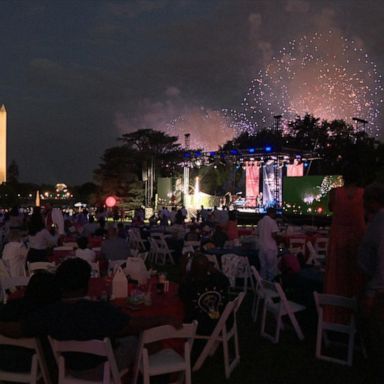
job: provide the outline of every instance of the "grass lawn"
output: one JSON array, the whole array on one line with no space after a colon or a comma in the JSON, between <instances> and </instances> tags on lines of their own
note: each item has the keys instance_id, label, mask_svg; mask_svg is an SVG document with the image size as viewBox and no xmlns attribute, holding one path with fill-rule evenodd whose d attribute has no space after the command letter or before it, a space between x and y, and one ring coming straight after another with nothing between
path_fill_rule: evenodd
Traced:
<instances>
[{"instance_id":1,"label":"grass lawn","mask_svg":"<svg viewBox=\"0 0 384 384\"><path fill-rule=\"evenodd\" d=\"M260 324L252 321L250 314L252 303L252 294L248 293L238 313L238 323L241 361L232 374L229 380L225 380L222 351L218 350L214 357L209 357L199 371L193 373L192 380L193 384L220 384L224 383L233 384L249 383L266 384L291 384L305 382L309 384L341 383L362 384L368 384L368 366L367 361L357 349L355 353L353 367L346 367L338 364L321 361L315 358L315 352L317 317L314 306L309 305L305 311L298 313L297 317L305 335L305 339L300 341L292 329L288 326L281 332L279 344L276 345L265 339L261 338L259 334ZM178 271L173 267L166 267L169 278L174 281L178 281Z\"/></svg>"},{"instance_id":2,"label":"grass lawn","mask_svg":"<svg viewBox=\"0 0 384 384\"><path fill-rule=\"evenodd\" d=\"M310 384L339 383L367 383L368 370L367 362L359 351L355 352L354 364L351 368L332 363L320 361L315 358L316 317L312 309L302 312L298 318L304 332L305 337L303 341L298 340L293 330L288 327L281 334L279 344L275 345L259 336L259 324L252 321L250 315L252 300L251 294L248 294L240 309L238 319L241 361L237 368L233 372L229 380L225 380L222 351L218 351L213 357L207 359L201 370L193 374L192 380L194 384L207 383L212 384L227 383L286 384L306 382Z\"/></svg>"}]
</instances>

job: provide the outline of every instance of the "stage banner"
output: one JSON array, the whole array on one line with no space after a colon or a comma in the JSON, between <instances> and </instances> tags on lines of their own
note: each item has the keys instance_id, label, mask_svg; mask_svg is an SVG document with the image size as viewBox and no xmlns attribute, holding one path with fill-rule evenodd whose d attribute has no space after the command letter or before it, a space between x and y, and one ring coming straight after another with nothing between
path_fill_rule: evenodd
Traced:
<instances>
[{"instance_id":1,"label":"stage banner","mask_svg":"<svg viewBox=\"0 0 384 384\"><path fill-rule=\"evenodd\" d=\"M266 164L263 168L263 205L266 207L280 205L282 200L282 168L278 167L274 164Z\"/></svg>"},{"instance_id":2,"label":"stage banner","mask_svg":"<svg viewBox=\"0 0 384 384\"><path fill-rule=\"evenodd\" d=\"M260 168L259 166L254 163L249 163L249 161L246 165L246 207L256 207L257 205L256 200L259 193Z\"/></svg>"},{"instance_id":3,"label":"stage banner","mask_svg":"<svg viewBox=\"0 0 384 384\"><path fill-rule=\"evenodd\" d=\"M287 167L287 177L293 177L304 176L304 167L303 163L300 163L296 160L295 159L293 164L288 164Z\"/></svg>"}]
</instances>

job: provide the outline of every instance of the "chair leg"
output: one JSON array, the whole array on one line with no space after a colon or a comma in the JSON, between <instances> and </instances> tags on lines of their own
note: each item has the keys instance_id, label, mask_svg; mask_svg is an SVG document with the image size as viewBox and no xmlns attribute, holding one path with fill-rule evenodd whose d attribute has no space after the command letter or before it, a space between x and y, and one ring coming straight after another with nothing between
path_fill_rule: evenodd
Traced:
<instances>
[{"instance_id":1,"label":"chair leg","mask_svg":"<svg viewBox=\"0 0 384 384\"><path fill-rule=\"evenodd\" d=\"M296 318L294 313L288 313L288 315L294 328L299 339L302 340L304 339L304 336L300 326Z\"/></svg>"},{"instance_id":2,"label":"chair leg","mask_svg":"<svg viewBox=\"0 0 384 384\"><path fill-rule=\"evenodd\" d=\"M276 320L276 327L275 334L273 342L276 344L279 342L280 331L282 327L282 318L281 314L278 314Z\"/></svg>"}]
</instances>

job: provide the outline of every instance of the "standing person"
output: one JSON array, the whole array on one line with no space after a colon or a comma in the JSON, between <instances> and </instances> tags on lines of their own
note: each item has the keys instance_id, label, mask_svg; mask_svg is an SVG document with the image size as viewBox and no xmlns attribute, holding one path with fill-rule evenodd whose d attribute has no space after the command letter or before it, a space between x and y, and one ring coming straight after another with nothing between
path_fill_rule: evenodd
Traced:
<instances>
[{"instance_id":1,"label":"standing person","mask_svg":"<svg viewBox=\"0 0 384 384\"><path fill-rule=\"evenodd\" d=\"M201 205L200 214L200 218L202 223L204 223L207 221L208 215L208 211L203 207L205 206Z\"/></svg>"},{"instance_id":2,"label":"standing person","mask_svg":"<svg viewBox=\"0 0 384 384\"><path fill-rule=\"evenodd\" d=\"M279 230L275 219L276 217L276 209L270 206L267 210L267 214L259 221L257 226L258 230L259 244L259 251L260 273L262 278L271 281L278 275L278 263L277 259L278 253L278 248L277 243Z\"/></svg>"},{"instance_id":3,"label":"standing person","mask_svg":"<svg viewBox=\"0 0 384 384\"><path fill-rule=\"evenodd\" d=\"M353 297L360 292L363 284L363 278L357 264L357 256L360 243L365 230L364 210L363 199L364 190L357 185L357 176L356 169L349 165L345 167L343 174L344 186L331 190L330 194L329 207L333 214L326 260L326 267L324 285L324 293L331 294ZM326 308L325 313L325 317L330 321L341 321L344 317L342 312L336 310L336 308Z\"/></svg>"},{"instance_id":4,"label":"standing person","mask_svg":"<svg viewBox=\"0 0 384 384\"><path fill-rule=\"evenodd\" d=\"M28 226L29 242L29 250L27 256L27 261L29 262L48 261L48 253L49 249L57 244L58 236L51 234L45 226L43 218L38 210L31 215L30 221Z\"/></svg>"},{"instance_id":5,"label":"standing person","mask_svg":"<svg viewBox=\"0 0 384 384\"><path fill-rule=\"evenodd\" d=\"M358 264L365 275L367 281L361 298L361 306L363 321L361 322L366 339L366 345L373 378L372 383L384 383L384 373L383 369L384 363L384 185L376 183L370 185L365 189L364 196L364 205L369 222L366 232L362 239L358 255Z\"/></svg>"}]
</instances>

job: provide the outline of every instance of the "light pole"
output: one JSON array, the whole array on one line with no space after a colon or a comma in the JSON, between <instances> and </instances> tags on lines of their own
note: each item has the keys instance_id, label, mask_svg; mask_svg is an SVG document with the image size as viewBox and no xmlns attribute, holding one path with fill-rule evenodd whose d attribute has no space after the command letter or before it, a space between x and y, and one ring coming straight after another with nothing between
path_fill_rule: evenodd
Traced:
<instances>
[{"instance_id":1,"label":"light pole","mask_svg":"<svg viewBox=\"0 0 384 384\"><path fill-rule=\"evenodd\" d=\"M185 207L187 207L188 198L189 192L189 167L187 162L184 162L184 169L183 188L183 202ZM185 143L185 150L189 151L190 145L190 135L191 134L187 133L184 135Z\"/></svg>"}]
</instances>

